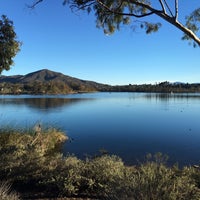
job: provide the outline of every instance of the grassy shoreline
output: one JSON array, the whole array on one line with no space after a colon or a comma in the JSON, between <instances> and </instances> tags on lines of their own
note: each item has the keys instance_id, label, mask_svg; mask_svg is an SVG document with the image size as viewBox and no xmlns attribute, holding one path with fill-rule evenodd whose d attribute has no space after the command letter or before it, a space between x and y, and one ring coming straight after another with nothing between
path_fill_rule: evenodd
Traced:
<instances>
[{"instance_id":1,"label":"grassy shoreline","mask_svg":"<svg viewBox=\"0 0 200 200\"><path fill-rule=\"evenodd\" d=\"M174 200L178 199L189 200L200 200L200 170L198 166L195 168L186 166L181 169L176 166L170 167L166 165L166 157L160 153L153 155L148 154L146 162L140 164L136 166L126 166L118 156L114 155L103 155L93 158L88 158L82 161L73 155L63 156L61 151L62 145L68 138L63 132L55 129L50 129L44 130L40 129L28 131L29 132L12 129L0 129L0 182L12 184L11 189L18 193L4 192L4 195L10 195L15 194L16 198L3 198L1 192L1 184L0 187L0 199L4 200L33 199L38 199L45 198L47 199L63 197L74 198L80 198L124 200L128 199L139 200Z\"/></svg>"}]
</instances>

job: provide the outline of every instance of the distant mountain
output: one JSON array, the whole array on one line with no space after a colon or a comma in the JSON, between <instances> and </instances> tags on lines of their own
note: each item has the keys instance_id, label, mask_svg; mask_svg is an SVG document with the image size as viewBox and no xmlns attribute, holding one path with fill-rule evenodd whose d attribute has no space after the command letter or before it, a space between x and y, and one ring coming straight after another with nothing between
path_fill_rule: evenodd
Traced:
<instances>
[{"instance_id":1,"label":"distant mountain","mask_svg":"<svg viewBox=\"0 0 200 200\"><path fill-rule=\"evenodd\" d=\"M62 93L62 89L60 88L63 88L64 93L71 92L75 92L79 91L83 92L88 91L100 91L105 89L108 85L103 84L92 81L83 80L65 75L64 74L48 70L49 69L44 69L37 71L24 75L4 76L0 76L0 84L18 84L23 85L20 87L20 91L25 91L23 92L27 93L27 87L31 85L32 90L34 90L33 94L38 92L38 88L36 92L36 86L39 87L39 84L42 88L38 93ZM29 87L29 92L32 93L30 88ZM51 89L54 88L53 90Z\"/></svg>"},{"instance_id":2,"label":"distant mountain","mask_svg":"<svg viewBox=\"0 0 200 200\"><path fill-rule=\"evenodd\" d=\"M9 83L25 83L40 82L42 83L52 81L62 81L68 83L70 83L74 81L76 82L83 83L89 83L92 81L87 81L75 78L65 75L61 73L56 72L48 70L49 69L43 69L38 71L37 71L24 75L5 76L0 76L0 83L4 82Z\"/></svg>"},{"instance_id":3,"label":"distant mountain","mask_svg":"<svg viewBox=\"0 0 200 200\"><path fill-rule=\"evenodd\" d=\"M171 83L167 81L159 83L154 85L150 84L135 85L133 84L125 85L121 85L112 86L95 82L93 81L83 80L62 74L57 72L51 71L47 69L37 71L33 72L26 75L4 76L0 76L0 94L64 94L82 92L92 92L96 91L113 92L146 92L177 93L186 92L184 93L193 92L200 92L200 83L192 84L186 84L181 82L177 82Z\"/></svg>"}]
</instances>

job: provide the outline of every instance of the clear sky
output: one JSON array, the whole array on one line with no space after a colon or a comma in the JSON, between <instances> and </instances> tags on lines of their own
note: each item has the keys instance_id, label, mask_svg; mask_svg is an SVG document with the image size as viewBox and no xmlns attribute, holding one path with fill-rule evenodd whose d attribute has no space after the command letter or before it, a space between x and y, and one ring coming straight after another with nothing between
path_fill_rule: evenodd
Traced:
<instances>
[{"instance_id":1,"label":"clear sky","mask_svg":"<svg viewBox=\"0 0 200 200\"><path fill-rule=\"evenodd\" d=\"M159 32L147 36L142 29L137 29L133 32L130 26L122 27L120 31L115 32L113 35L109 36L104 35L103 30L96 28L95 17L81 11L73 14L67 6L62 6L62 0L50 0L40 4L33 10L27 9L26 4L31 3L33 0L0 0L0 14L6 14L14 23L15 29L19 40L23 42L21 50L15 58L15 64L9 72L3 71L2 75L14 75L19 74L23 75L35 71L42 69L48 69L81 79L88 80L115 85L118 84L131 84L152 83L164 81L177 81L193 83L200 82L200 48L194 48L185 41L181 41L182 32L164 22ZM199 0L191 1L180 1L180 17L190 13L195 7L199 6Z\"/></svg>"}]
</instances>

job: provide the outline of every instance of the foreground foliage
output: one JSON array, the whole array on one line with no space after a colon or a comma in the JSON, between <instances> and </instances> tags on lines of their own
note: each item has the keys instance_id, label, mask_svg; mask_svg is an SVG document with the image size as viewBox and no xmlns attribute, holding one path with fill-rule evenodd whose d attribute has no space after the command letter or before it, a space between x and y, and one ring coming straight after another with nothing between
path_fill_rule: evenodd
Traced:
<instances>
[{"instance_id":1,"label":"foreground foliage","mask_svg":"<svg viewBox=\"0 0 200 200\"><path fill-rule=\"evenodd\" d=\"M113 199L154 200L174 200L178 199L187 200L196 200L200 199L200 172L198 168L186 167L180 170L177 166L169 167L165 164L165 157L159 153L154 156L149 155L146 162L137 166L125 166L123 162L119 157L112 155L101 155L94 158L88 158L85 160L81 160L72 155L66 156L61 155L61 145L67 138L63 133L57 130L53 129L36 133L32 132L28 134L4 129L0 132L0 155L1 159L0 168L0 180L6 180L12 183L13 189L21 193L22 198L37 197L59 197L64 196L77 197L89 197L97 199Z\"/></svg>"}]
</instances>

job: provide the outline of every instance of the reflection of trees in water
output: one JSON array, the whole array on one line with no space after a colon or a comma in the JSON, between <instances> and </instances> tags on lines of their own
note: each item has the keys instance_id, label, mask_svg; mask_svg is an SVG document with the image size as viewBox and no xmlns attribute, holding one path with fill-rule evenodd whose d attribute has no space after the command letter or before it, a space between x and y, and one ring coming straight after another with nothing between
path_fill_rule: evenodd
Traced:
<instances>
[{"instance_id":1,"label":"reflection of trees in water","mask_svg":"<svg viewBox=\"0 0 200 200\"><path fill-rule=\"evenodd\" d=\"M7 99L2 98L1 100L0 98L0 104L7 105L25 105L31 108L42 110L47 110L61 107L65 106L69 106L80 102L90 100L90 99L83 98L85 99L72 98L68 99L69 98L11 98Z\"/></svg>"},{"instance_id":2,"label":"reflection of trees in water","mask_svg":"<svg viewBox=\"0 0 200 200\"><path fill-rule=\"evenodd\" d=\"M183 99L188 99L186 100L193 99L200 100L200 93L148 93L143 96L147 99L157 99L161 101L168 101L174 99L174 100L178 99L176 100Z\"/></svg>"},{"instance_id":3,"label":"reflection of trees in water","mask_svg":"<svg viewBox=\"0 0 200 200\"><path fill-rule=\"evenodd\" d=\"M24 103L32 108L41 109L49 109L61 107L67 105L71 105L79 102L83 100L81 99L73 99L57 98L33 98L29 99L25 99Z\"/></svg>"}]
</instances>

